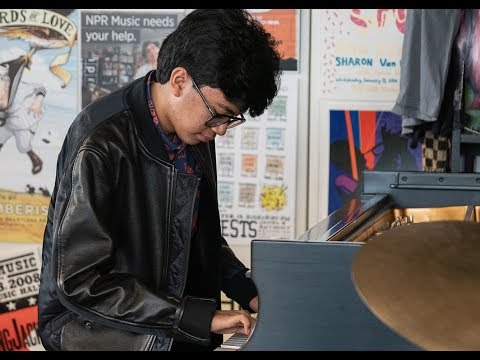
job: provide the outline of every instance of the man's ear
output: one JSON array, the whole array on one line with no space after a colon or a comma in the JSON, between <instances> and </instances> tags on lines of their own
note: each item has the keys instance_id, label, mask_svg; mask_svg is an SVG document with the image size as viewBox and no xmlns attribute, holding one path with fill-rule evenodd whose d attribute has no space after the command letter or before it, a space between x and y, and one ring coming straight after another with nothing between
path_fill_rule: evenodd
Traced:
<instances>
[{"instance_id":1,"label":"man's ear","mask_svg":"<svg viewBox=\"0 0 480 360\"><path fill-rule=\"evenodd\" d=\"M174 95L176 96L180 96L184 90L188 82L188 73L186 69L182 67L177 67L172 71L171 76L169 82L171 88Z\"/></svg>"}]
</instances>

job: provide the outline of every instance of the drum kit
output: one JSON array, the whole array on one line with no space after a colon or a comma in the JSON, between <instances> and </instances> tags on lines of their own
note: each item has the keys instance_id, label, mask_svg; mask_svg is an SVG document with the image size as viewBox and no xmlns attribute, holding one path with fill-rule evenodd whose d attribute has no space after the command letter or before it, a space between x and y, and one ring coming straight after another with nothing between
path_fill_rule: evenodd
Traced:
<instances>
[{"instance_id":1,"label":"drum kit","mask_svg":"<svg viewBox=\"0 0 480 360\"><path fill-rule=\"evenodd\" d=\"M480 223L469 221L432 221L434 222L411 223L406 226L395 227L376 236L366 242L355 256L352 266L352 280L359 296L374 315L396 332L420 348L426 350L480 350Z\"/></svg>"}]
</instances>

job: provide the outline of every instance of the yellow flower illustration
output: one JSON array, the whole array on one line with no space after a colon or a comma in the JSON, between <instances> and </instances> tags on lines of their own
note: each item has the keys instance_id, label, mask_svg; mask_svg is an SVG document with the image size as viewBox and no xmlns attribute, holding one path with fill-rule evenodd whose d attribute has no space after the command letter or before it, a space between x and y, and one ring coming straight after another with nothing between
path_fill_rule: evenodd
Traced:
<instances>
[{"instance_id":1,"label":"yellow flower illustration","mask_svg":"<svg viewBox=\"0 0 480 360\"><path fill-rule=\"evenodd\" d=\"M275 185L271 186L267 185L262 186L262 191L260 195L260 201L262 208L268 211L272 211L276 210L277 211L281 210L285 207L286 203L286 186L282 185Z\"/></svg>"}]
</instances>

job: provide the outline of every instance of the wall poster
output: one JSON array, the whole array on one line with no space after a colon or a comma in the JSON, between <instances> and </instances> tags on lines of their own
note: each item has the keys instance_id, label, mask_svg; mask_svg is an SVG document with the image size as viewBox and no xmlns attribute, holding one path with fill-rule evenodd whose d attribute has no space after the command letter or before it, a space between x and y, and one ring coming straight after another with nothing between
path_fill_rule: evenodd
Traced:
<instances>
[{"instance_id":1,"label":"wall poster","mask_svg":"<svg viewBox=\"0 0 480 360\"><path fill-rule=\"evenodd\" d=\"M400 136L402 120L400 116L389 111L330 109L329 113L330 119L330 152L329 175L329 193L328 210L329 214L346 204L349 200L359 197L363 188L361 175L363 170L408 171L422 171L422 151L420 145L413 149L409 146L412 139Z\"/></svg>"},{"instance_id":2,"label":"wall poster","mask_svg":"<svg viewBox=\"0 0 480 360\"><path fill-rule=\"evenodd\" d=\"M123 10L81 10L81 16L82 34L81 38L82 46L81 50L82 64L82 108L92 101L125 85L133 80L142 76L156 67L156 59L163 39L176 28L184 16L185 10Z\"/></svg>"},{"instance_id":3,"label":"wall poster","mask_svg":"<svg viewBox=\"0 0 480 360\"><path fill-rule=\"evenodd\" d=\"M277 40L279 53L282 57L280 65L282 70L298 70L299 56L299 9L247 9L256 19L260 21L266 30L271 33L273 37Z\"/></svg>"},{"instance_id":4,"label":"wall poster","mask_svg":"<svg viewBox=\"0 0 480 360\"><path fill-rule=\"evenodd\" d=\"M294 239L296 172L296 149L298 86L298 76L284 74L279 92L271 104L261 116L253 118L246 115L247 121L240 126L230 130L223 136L217 137L218 194L222 229L222 235L231 243L248 243L253 239Z\"/></svg>"},{"instance_id":5,"label":"wall poster","mask_svg":"<svg viewBox=\"0 0 480 360\"><path fill-rule=\"evenodd\" d=\"M37 303L40 277L41 259L41 244L35 244L14 248L12 243L7 246L0 246L0 351L39 351L44 350L38 332L38 307Z\"/></svg>"},{"instance_id":6,"label":"wall poster","mask_svg":"<svg viewBox=\"0 0 480 360\"><path fill-rule=\"evenodd\" d=\"M67 130L77 111L77 11L73 9L1 9L0 14L0 164L1 169L0 186L0 241L35 242L42 241L50 197L54 185L57 156Z\"/></svg>"},{"instance_id":7,"label":"wall poster","mask_svg":"<svg viewBox=\"0 0 480 360\"><path fill-rule=\"evenodd\" d=\"M320 22L319 37L321 53L319 58L320 62L312 65L321 67L320 88L322 98L335 99L386 101L395 100L399 90L400 70L400 65L406 16L406 9L326 9L320 12Z\"/></svg>"}]
</instances>

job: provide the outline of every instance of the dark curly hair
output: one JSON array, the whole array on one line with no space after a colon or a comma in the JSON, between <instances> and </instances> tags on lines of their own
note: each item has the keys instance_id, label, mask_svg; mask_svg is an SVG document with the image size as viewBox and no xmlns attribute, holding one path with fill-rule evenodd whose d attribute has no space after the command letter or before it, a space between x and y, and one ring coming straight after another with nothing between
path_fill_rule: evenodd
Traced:
<instances>
[{"instance_id":1,"label":"dark curly hair","mask_svg":"<svg viewBox=\"0 0 480 360\"><path fill-rule=\"evenodd\" d=\"M270 33L266 32L262 25L246 11L241 9L197 9L188 14L179 24L178 28L167 36L161 46L157 63L157 81L163 84L167 82L172 72L175 67L184 67L189 73L199 86L209 86L213 88L219 88L224 94L227 100L238 106L242 113L248 111L252 117L261 115L277 94L280 84L280 56L276 45L276 41Z\"/></svg>"}]
</instances>

